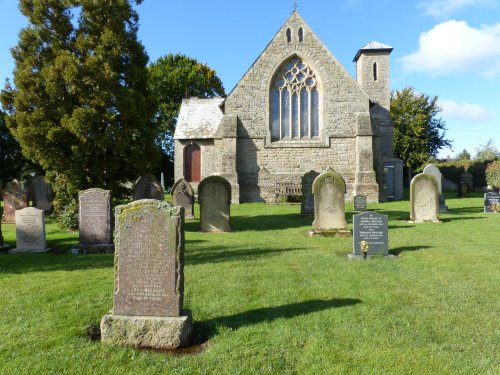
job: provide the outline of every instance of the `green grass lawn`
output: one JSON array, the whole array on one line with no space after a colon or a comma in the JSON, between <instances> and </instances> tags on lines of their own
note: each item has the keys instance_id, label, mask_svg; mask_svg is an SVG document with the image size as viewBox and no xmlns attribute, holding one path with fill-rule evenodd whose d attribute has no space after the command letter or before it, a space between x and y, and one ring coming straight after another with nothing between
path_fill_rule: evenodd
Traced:
<instances>
[{"instance_id":1,"label":"green grass lawn","mask_svg":"<svg viewBox=\"0 0 500 375\"><path fill-rule=\"evenodd\" d=\"M347 254L352 252L352 238L305 237L304 232L312 227L312 217L299 215L300 205L241 204L231 206L233 233L223 234L200 233L198 220L186 221L185 307L192 310L197 341L206 349L194 356L106 346L90 337L89 332L112 307L113 291L113 255L69 255L65 253L78 239L77 234L64 232L48 220L47 240L54 253L17 255L0 254L0 374L213 374L286 373L309 374L498 374L500 346L500 275L498 258L500 254L500 214L482 214L482 194L476 192L469 198L457 199L450 193L446 202L451 211L441 216L442 223L415 224L404 222L409 216L409 201L367 205L371 209L389 215L389 252L400 255L394 260L348 261ZM3 224L6 243L15 244L14 225ZM346 216L352 230L352 204L348 204Z\"/></svg>"}]
</instances>

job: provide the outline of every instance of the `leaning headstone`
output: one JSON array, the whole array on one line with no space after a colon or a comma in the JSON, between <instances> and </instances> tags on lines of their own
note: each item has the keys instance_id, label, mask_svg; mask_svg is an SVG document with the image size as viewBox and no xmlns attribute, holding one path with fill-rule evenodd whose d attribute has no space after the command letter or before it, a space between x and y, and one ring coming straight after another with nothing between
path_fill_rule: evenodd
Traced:
<instances>
[{"instance_id":1,"label":"leaning headstone","mask_svg":"<svg viewBox=\"0 0 500 375\"><path fill-rule=\"evenodd\" d=\"M133 196L134 201L142 199L154 199L162 201L164 200L164 191L162 187L156 178L152 174L148 173L139 179L135 184L133 190L134 191Z\"/></svg>"},{"instance_id":2,"label":"leaning headstone","mask_svg":"<svg viewBox=\"0 0 500 375\"><path fill-rule=\"evenodd\" d=\"M449 211L447 206L446 206L444 197L442 193L442 175L439 169L439 168L432 164L429 164L424 168L423 173L433 175L436 179L438 185L439 199L440 211L445 212Z\"/></svg>"},{"instance_id":3,"label":"leaning headstone","mask_svg":"<svg viewBox=\"0 0 500 375\"><path fill-rule=\"evenodd\" d=\"M115 288L112 314L104 315L100 325L102 342L120 346L146 347L160 349L172 349L188 345L192 334L192 316L190 310L183 310L183 283L184 247L183 208L155 200L147 199L116 207L115 212L116 221Z\"/></svg>"},{"instance_id":4,"label":"leaning headstone","mask_svg":"<svg viewBox=\"0 0 500 375\"><path fill-rule=\"evenodd\" d=\"M411 208L410 219L415 222L434 221L438 221L439 211L439 197L438 186L435 176L428 174L420 173L413 178L410 185L410 200Z\"/></svg>"},{"instance_id":5,"label":"leaning headstone","mask_svg":"<svg viewBox=\"0 0 500 375\"><path fill-rule=\"evenodd\" d=\"M10 253L37 252L45 252L49 250L46 245L45 220L45 210L40 210L34 207L29 207L15 211L16 227L16 248L8 252Z\"/></svg>"},{"instance_id":6,"label":"leaning headstone","mask_svg":"<svg viewBox=\"0 0 500 375\"><path fill-rule=\"evenodd\" d=\"M231 184L224 178L220 176L210 176L203 179L198 186L198 199L200 206L200 230L203 232L231 232L230 222Z\"/></svg>"},{"instance_id":7,"label":"leaning headstone","mask_svg":"<svg viewBox=\"0 0 500 375\"><path fill-rule=\"evenodd\" d=\"M307 233L310 235L317 234L328 236L350 236L351 232L346 229L345 210L345 195L346 189L345 182L342 177L333 171L326 171L315 178L312 186L314 197L314 213L313 230Z\"/></svg>"},{"instance_id":8,"label":"leaning headstone","mask_svg":"<svg viewBox=\"0 0 500 375\"><path fill-rule=\"evenodd\" d=\"M484 194L484 212L500 212L500 193L496 192L488 192Z\"/></svg>"},{"instance_id":9,"label":"leaning headstone","mask_svg":"<svg viewBox=\"0 0 500 375\"><path fill-rule=\"evenodd\" d=\"M94 188L79 192L79 245L73 245L72 253L111 253L115 250L112 241L112 233L111 196L111 191L97 188Z\"/></svg>"},{"instance_id":10,"label":"leaning headstone","mask_svg":"<svg viewBox=\"0 0 500 375\"><path fill-rule=\"evenodd\" d=\"M185 218L190 219L194 218L194 191L189 182L184 179L179 179L173 186L171 192L173 205L178 206L184 207L185 213Z\"/></svg>"},{"instance_id":11,"label":"leaning headstone","mask_svg":"<svg viewBox=\"0 0 500 375\"><path fill-rule=\"evenodd\" d=\"M312 185L315 178L320 174L317 172L312 170L302 175L302 193L303 197L301 207L301 214L314 214L314 196L312 190Z\"/></svg>"},{"instance_id":12,"label":"leaning headstone","mask_svg":"<svg viewBox=\"0 0 500 375\"><path fill-rule=\"evenodd\" d=\"M460 175L460 183L462 183L463 182L468 184L469 188L469 192L473 191L474 190L473 179L473 175L470 173L466 171Z\"/></svg>"},{"instance_id":13,"label":"leaning headstone","mask_svg":"<svg viewBox=\"0 0 500 375\"><path fill-rule=\"evenodd\" d=\"M354 205L354 211L359 212L363 212L367 210L367 197L364 195L357 195L353 197Z\"/></svg>"},{"instance_id":14,"label":"leaning headstone","mask_svg":"<svg viewBox=\"0 0 500 375\"><path fill-rule=\"evenodd\" d=\"M31 198L33 202L33 206L44 211L49 212L52 210L52 200L53 194L50 186L45 180L44 176L36 176L31 185L30 192Z\"/></svg>"},{"instance_id":15,"label":"leaning headstone","mask_svg":"<svg viewBox=\"0 0 500 375\"><path fill-rule=\"evenodd\" d=\"M28 207L28 194L17 180L7 183L5 188L3 192L4 212L2 218L2 223L15 223L15 211Z\"/></svg>"},{"instance_id":16,"label":"leaning headstone","mask_svg":"<svg viewBox=\"0 0 500 375\"><path fill-rule=\"evenodd\" d=\"M353 216L353 253L348 255L349 259L365 259L374 256L388 256L388 216L375 212L369 211L371 212L365 212Z\"/></svg>"}]
</instances>

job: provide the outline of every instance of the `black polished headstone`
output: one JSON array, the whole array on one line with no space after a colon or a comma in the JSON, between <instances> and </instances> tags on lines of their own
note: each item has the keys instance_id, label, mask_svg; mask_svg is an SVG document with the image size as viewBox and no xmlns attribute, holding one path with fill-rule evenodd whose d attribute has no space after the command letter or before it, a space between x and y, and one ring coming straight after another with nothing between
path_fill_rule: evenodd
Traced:
<instances>
[{"instance_id":1,"label":"black polished headstone","mask_svg":"<svg viewBox=\"0 0 500 375\"><path fill-rule=\"evenodd\" d=\"M386 215L371 211L367 211L353 216L353 255L363 255L362 246L368 246L367 256L371 256L375 255L388 256L388 217Z\"/></svg>"}]
</instances>

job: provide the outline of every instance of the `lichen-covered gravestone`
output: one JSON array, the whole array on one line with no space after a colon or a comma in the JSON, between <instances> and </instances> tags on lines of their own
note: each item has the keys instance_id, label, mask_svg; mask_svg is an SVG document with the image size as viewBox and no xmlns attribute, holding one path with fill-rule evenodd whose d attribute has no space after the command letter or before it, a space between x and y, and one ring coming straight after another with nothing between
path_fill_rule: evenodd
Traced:
<instances>
[{"instance_id":1,"label":"lichen-covered gravestone","mask_svg":"<svg viewBox=\"0 0 500 375\"><path fill-rule=\"evenodd\" d=\"M104 316L101 321L101 338L103 342L123 346L145 347L161 349L172 349L188 345L192 334L192 319L191 312L183 309L183 301L184 279L183 275L184 255L183 208L155 200L147 199L116 207L115 212L116 221L115 244L115 289L112 313Z\"/></svg>"},{"instance_id":2,"label":"lichen-covered gravestone","mask_svg":"<svg viewBox=\"0 0 500 375\"><path fill-rule=\"evenodd\" d=\"M49 212L52 210L52 200L53 194L50 186L45 180L44 176L36 176L31 185L30 192L31 198L33 202L33 206L44 211Z\"/></svg>"},{"instance_id":3,"label":"lichen-covered gravestone","mask_svg":"<svg viewBox=\"0 0 500 375\"><path fill-rule=\"evenodd\" d=\"M346 229L345 210L345 195L346 189L345 182L342 177L333 171L326 171L315 178L312 186L314 197L314 213L313 230L314 234L347 236L351 233Z\"/></svg>"},{"instance_id":4,"label":"lichen-covered gravestone","mask_svg":"<svg viewBox=\"0 0 500 375\"><path fill-rule=\"evenodd\" d=\"M432 164L429 164L424 168L423 173L433 175L436 179L438 185L439 199L440 211L445 212L449 211L447 206L446 206L444 197L442 193L442 175L439 169L439 168Z\"/></svg>"},{"instance_id":5,"label":"lichen-covered gravestone","mask_svg":"<svg viewBox=\"0 0 500 375\"><path fill-rule=\"evenodd\" d=\"M314 196L312 190L312 185L315 178L320 174L317 172L312 170L302 175L302 195L301 214L314 214Z\"/></svg>"},{"instance_id":6,"label":"lichen-covered gravestone","mask_svg":"<svg viewBox=\"0 0 500 375\"><path fill-rule=\"evenodd\" d=\"M79 192L79 244L72 247L83 253L110 253L114 251L114 246L112 243L112 230L111 191L97 188L94 188Z\"/></svg>"},{"instance_id":7,"label":"lichen-covered gravestone","mask_svg":"<svg viewBox=\"0 0 500 375\"><path fill-rule=\"evenodd\" d=\"M203 179L198 186L198 198L200 206L200 230L203 232L231 232L230 222L231 184L224 178L220 176L210 176Z\"/></svg>"},{"instance_id":8,"label":"lichen-covered gravestone","mask_svg":"<svg viewBox=\"0 0 500 375\"><path fill-rule=\"evenodd\" d=\"M3 191L4 212L2 218L2 223L15 223L15 211L28 207L28 198L27 200L28 193L24 190L23 186L16 180L8 183Z\"/></svg>"},{"instance_id":9,"label":"lichen-covered gravestone","mask_svg":"<svg viewBox=\"0 0 500 375\"><path fill-rule=\"evenodd\" d=\"M8 252L10 253L39 252L45 252L49 250L46 245L45 218L45 210L40 210L34 207L29 207L15 211L16 231L16 248Z\"/></svg>"},{"instance_id":10,"label":"lichen-covered gravestone","mask_svg":"<svg viewBox=\"0 0 500 375\"><path fill-rule=\"evenodd\" d=\"M184 207L185 213L185 218L190 219L194 218L194 191L189 182L184 179L179 179L173 186L171 192L172 197L172 201L175 206L180 206Z\"/></svg>"},{"instance_id":11,"label":"lichen-covered gravestone","mask_svg":"<svg viewBox=\"0 0 500 375\"><path fill-rule=\"evenodd\" d=\"M354 211L361 212L363 212L367 210L367 197L364 195L357 195L353 197L353 199Z\"/></svg>"},{"instance_id":12,"label":"lichen-covered gravestone","mask_svg":"<svg viewBox=\"0 0 500 375\"><path fill-rule=\"evenodd\" d=\"M152 174L148 173L139 179L135 184L133 190L133 199L134 201L142 199L154 199L162 201L164 200L164 191L162 187L156 178Z\"/></svg>"},{"instance_id":13,"label":"lichen-covered gravestone","mask_svg":"<svg viewBox=\"0 0 500 375\"><path fill-rule=\"evenodd\" d=\"M371 212L365 212L353 216L353 253L348 255L349 259L358 259L369 258L373 256L388 256L388 216L375 212L369 211Z\"/></svg>"},{"instance_id":14,"label":"lichen-covered gravestone","mask_svg":"<svg viewBox=\"0 0 500 375\"><path fill-rule=\"evenodd\" d=\"M410 185L410 200L411 208L410 219L415 222L434 221L438 221L439 213L439 197L438 186L435 176L428 174L420 173L413 178Z\"/></svg>"}]
</instances>

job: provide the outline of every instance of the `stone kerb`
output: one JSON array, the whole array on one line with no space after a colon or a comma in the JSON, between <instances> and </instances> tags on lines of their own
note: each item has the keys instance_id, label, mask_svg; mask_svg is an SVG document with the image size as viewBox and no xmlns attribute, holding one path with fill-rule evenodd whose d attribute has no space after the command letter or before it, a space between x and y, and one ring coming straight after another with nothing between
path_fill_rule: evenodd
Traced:
<instances>
[{"instance_id":1,"label":"stone kerb","mask_svg":"<svg viewBox=\"0 0 500 375\"><path fill-rule=\"evenodd\" d=\"M184 209L158 200L145 199L116 207L115 212L116 219L115 288L112 313L104 316L101 321L101 334L102 342L122 346L147 347L162 349L172 349L188 345L192 334L192 319L191 312L183 309L184 279L183 275L184 257Z\"/></svg>"},{"instance_id":2,"label":"stone kerb","mask_svg":"<svg viewBox=\"0 0 500 375\"><path fill-rule=\"evenodd\" d=\"M194 190L189 182L184 179L179 179L173 186L171 191L172 201L175 206L180 206L184 207L185 213L185 218L190 219L194 218L194 199L195 195Z\"/></svg>"},{"instance_id":3,"label":"stone kerb","mask_svg":"<svg viewBox=\"0 0 500 375\"><path fill-rule=\"evenodd\" d=\"M312 234L333 235L346 236L351 234L346 228L347 224L345 218L345 197L346 187L345 182L341 176L332 171L326 171L315 178L312 187L314 198L314 217Z\"/></svg>"},{"instance_id":4,"label":"stone kerb","mask_svg":"<svg viewBox=\"0 0 500 375\"><path fill-rule=\"evenodd\" d=\"M9 251L9 253L44 252L51 250L46 245L45 218L45 210L40 210L34 207L29 207L15 211L16 225L16 248Z\"/></svg>"},{"instance_id":5,"label":"stone kerb","mask_svg":"<svg viewBox=\"0 0 500 375\"><path fill-rule=\"evenodd\" d=\"M79 245L73 245L72 253L110 253L114 251L114 247L112 238L113 222L112 214L111 191L98 188L92 188L79 192Z\"/></svg>"},{"instance_id":6,"label":"stone kerb","mask_svg":"<svg viewBox=\"0 0 500 375\"><path fill-rule=\"evenodd\" d=\"M134 201L142 199L155 199L160 201L164 201L164 191L162 187L154 175L147 173L147 174L138 179L134 185L133 190L133 199Z\"/></svg>"},{"instance_id":7,"label":"stone kerb","mask_svg":"<svg viewBox=\"0 0 500 375\"><path fill-rule=\"evenodd\" d=\"M411 206L410 219L415 222L435 222L439 221L439 197L438 186L435 176L428 174L420 173L413 178L410 185L410 202Z\"/></svg>"},{"instance_id":8,"label":"stone kerb","mask_svg":"<svg viewBox=\"0 0 500 375\"><path fill-rule=\"evenodd\" d=\"M231 184L224 178L220 176L210 176L203 179L198 186L198 199L200 206L200 230L203 232L231 232L230 222Z\"/></svg>"},{"instance_id":9,"label":"stone kerb","mask_svg":"<svg viewBox=\"0 0 500 375\"><path fill-rule=\"evenodd\" d=\"M317 172L312 170L302 175L302 195L301 214L314 214L314 197L312 189L312 185L315 178L320 174Z\"/></svg>"},{"instance_id":10,"label":"stone kerb","mask_svg":"<svg viewBox=\"0 0 500 375\"><path fill-rule=\"evenodd\" d=\"M433 175L436 179L438 186L440 211L446 212L448 211L448 207L446 206L444 197L442 193L442 175L439 169L439 168L432 164L429 164L424 168L423 173Z\"/></svg>"}]
</instances>

